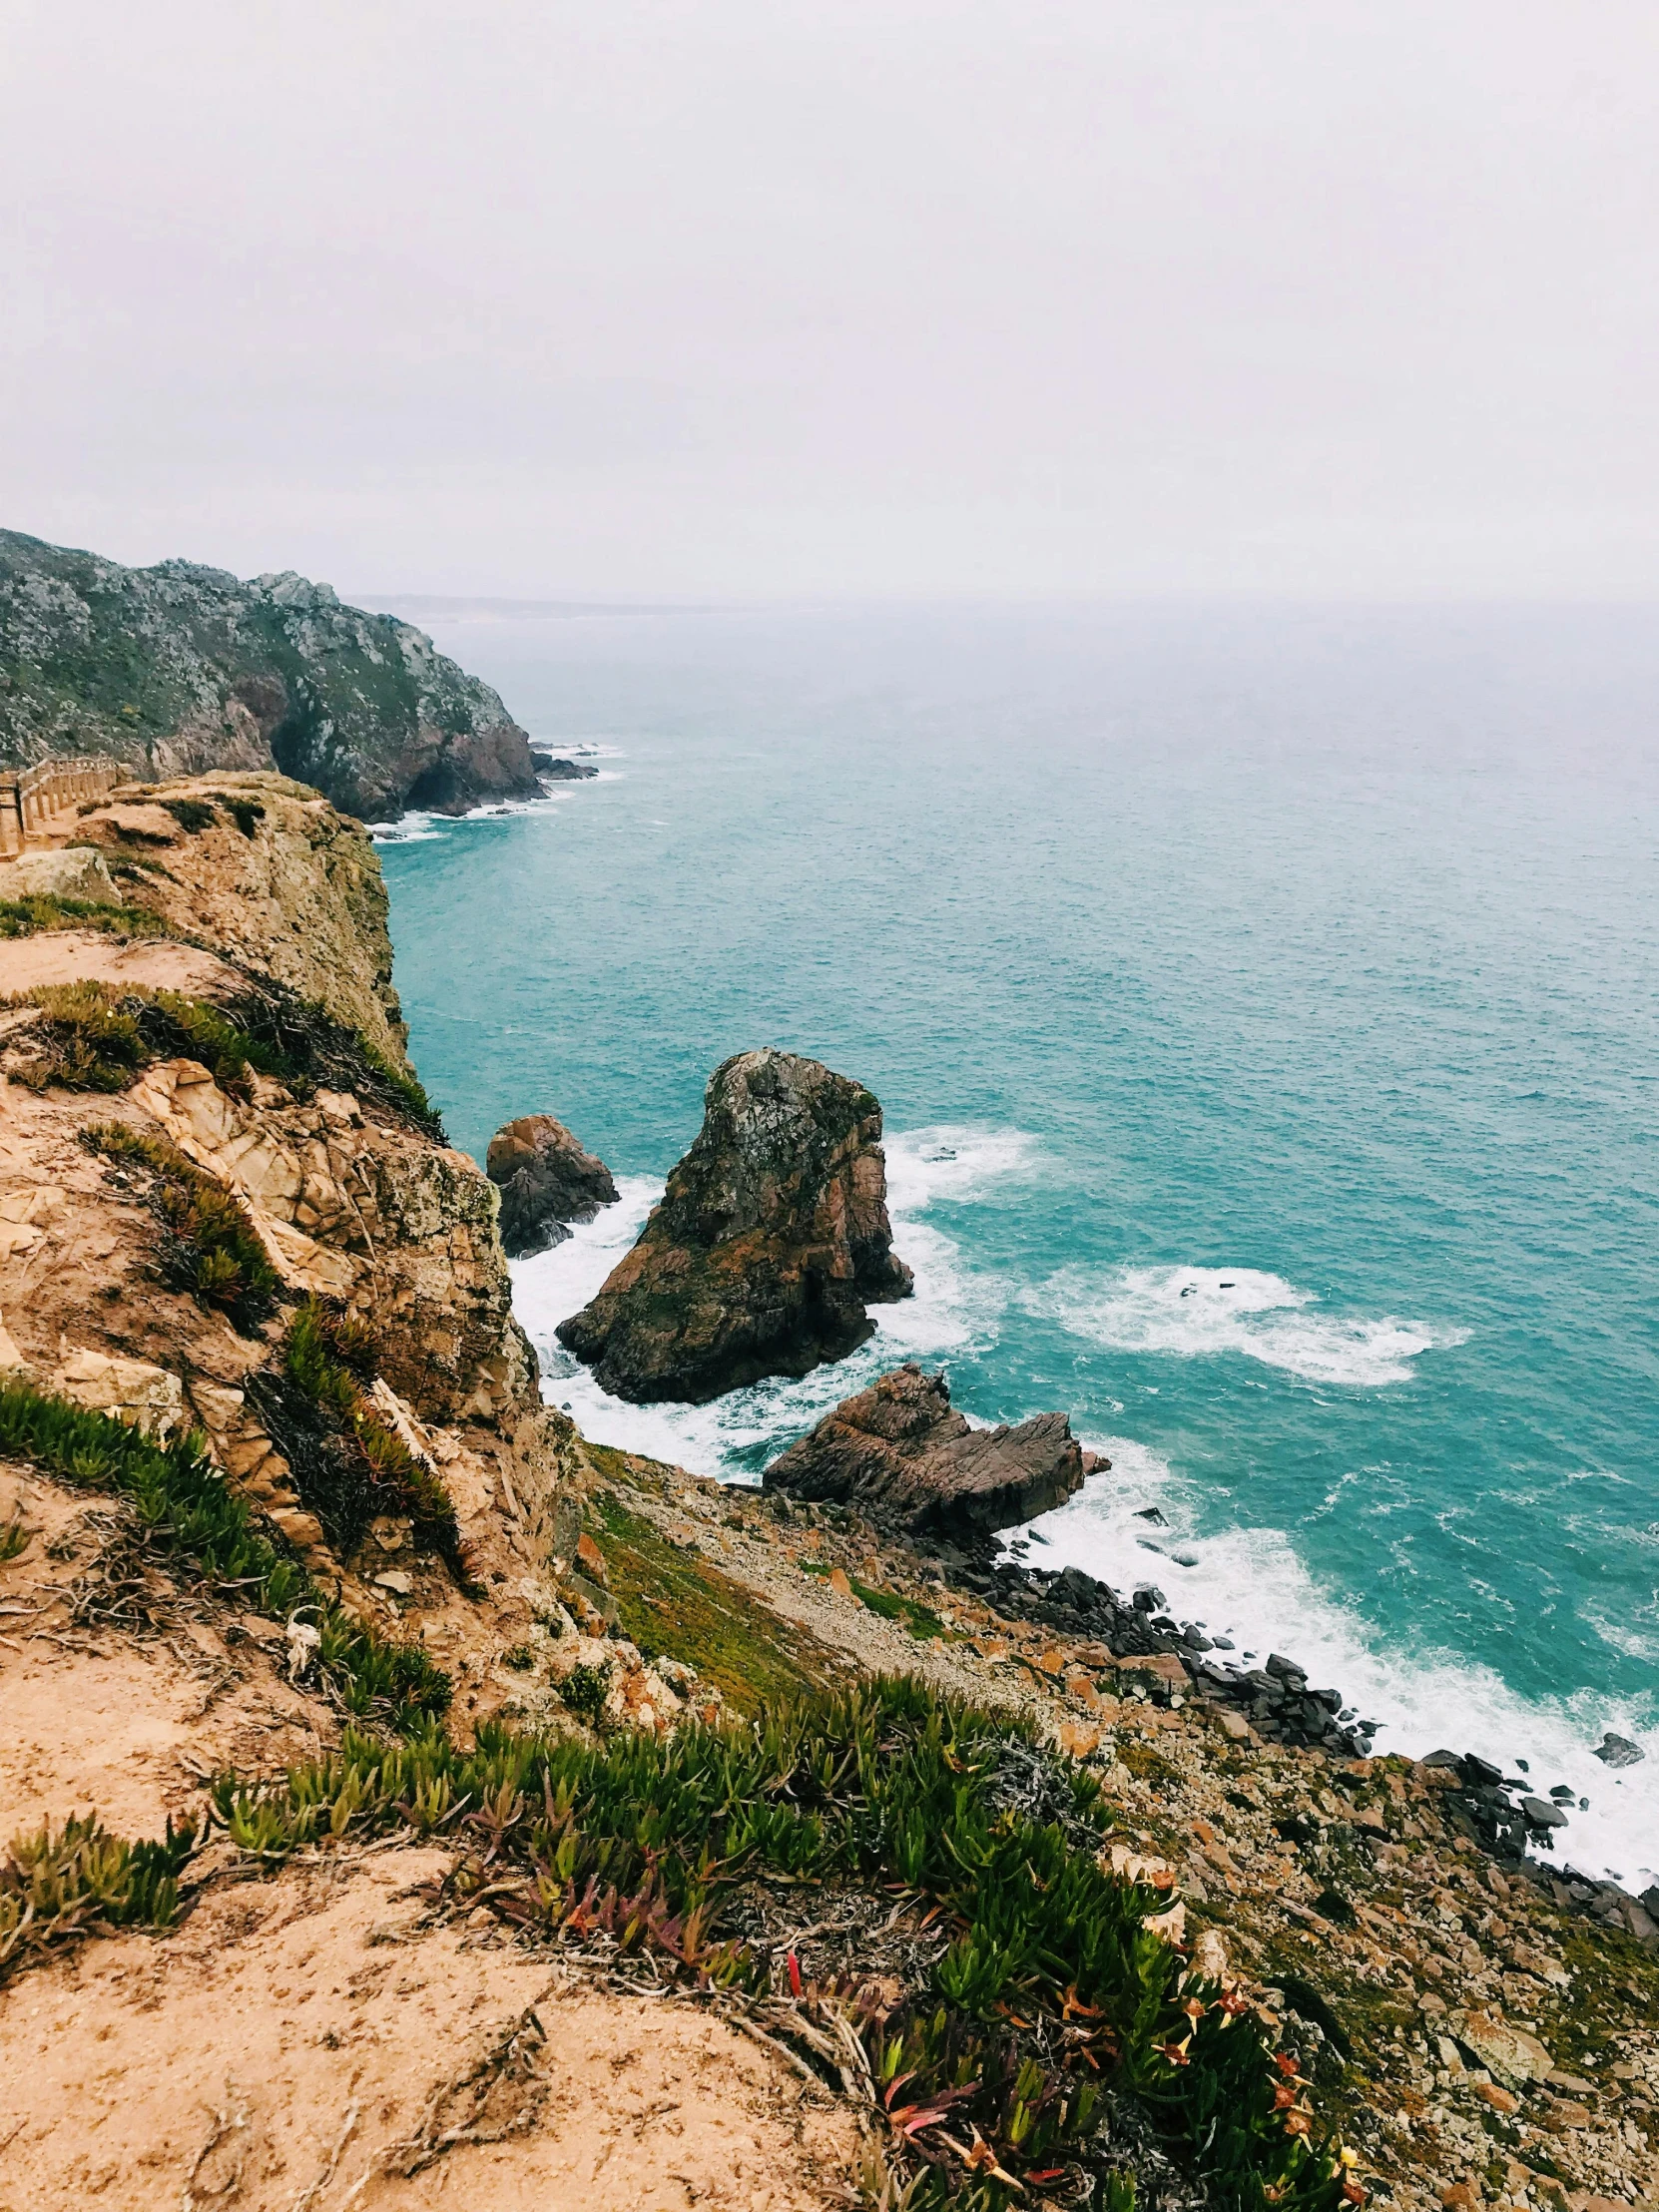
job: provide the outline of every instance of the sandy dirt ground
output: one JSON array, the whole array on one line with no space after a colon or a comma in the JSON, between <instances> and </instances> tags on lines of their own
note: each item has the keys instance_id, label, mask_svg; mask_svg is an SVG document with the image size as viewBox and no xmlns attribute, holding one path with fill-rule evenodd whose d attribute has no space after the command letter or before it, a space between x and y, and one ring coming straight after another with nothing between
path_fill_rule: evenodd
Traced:
<instances>
[{"instance_id":1,"label":"sandy dirt ground","mask_svg":"<svg viewBox=\"0 0 1659 2212\"><path fill-rule=\"evenodd\" d=\"M420 1886L443 1872L445 1855L417 1848L332 1858L266 1882L216 1888L172 1938L108 1938L19 1977L0 1993L0 2078L12 2083L0 2170L0 2212L95 2202L105 2212L233 2205L241 2212L342 2212L345 2207L445 2206L447 2212L805 2212L851 2202L860 2141L851 2113L733 2027L685 1999L611 1993L493 1936L425 1925Z\"/></svg>"},{"instance_id":2,"label":"sandy dirt ground","mask_svg":"<svg viewBox=\"0 0 1659 2212\"><path fill-rule=\"evenodd\" d=\"M246 980L233 968L207 951L165 940L123 941L107 935L81 931L44 932L0 942L0 996L89 979L113 984L174 991L208 1000L233 998L247 988Z\"/></svg>"}]
</instances>

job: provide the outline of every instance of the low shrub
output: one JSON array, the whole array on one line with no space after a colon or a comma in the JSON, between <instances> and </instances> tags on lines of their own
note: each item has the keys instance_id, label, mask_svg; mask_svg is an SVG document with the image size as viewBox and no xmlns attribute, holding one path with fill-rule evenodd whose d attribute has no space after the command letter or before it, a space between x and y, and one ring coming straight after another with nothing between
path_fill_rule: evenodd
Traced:
<instances>
[{"instance_id":1,"label":"low shrub","mask_svg":"<svg viewBox=\"0 0 1659 2212\"><path fill-rule=\"evenodd\" d=\"M249 798L216 791L211 798L230 815L245 837L251 838L255 835L258 824L265 819L267 811L263 804Z\"/></svg>"},{"instance_id":2,"label":"low shrub","mask_svg":"<svg viewBox=\"0 0 1659 2212\"><path fill-rule=\"evenodd\" d=\"M103 1158L149 1172L152 1202L164 1229L157 1264L157 1276L167 1287L187 1292L206 1308L224 1312L245 1335L275 1310L281 1284L248 1211L234 1195L165 1139L147 1136L120 1122L93 1125L81 1132L81 1142Z\"/></svg>"},{"instance_id":3,"label":"low shrub","mask_svg":"<svg viewBox=\"0 0 1659 2212\"><path fill-rule=\"evenodd\" d=\"M375 1409L365 1390L378 1373L378 1349L370 1329L312 1297L295 1308L288 1325L280 1371L252 1378L248 1388L288 1466L302 1504L317 1516L335 1549L347 1556L361 1543L373 1518L384 1515L410 1518L415 1544L442 1557L463 1587L473 1586L473 1568L447 1488Z\"/></svg>"},{"instance_id":4,"label":"low shrub","mask_svg":"<svg viewBox=\"0 0 1659 2212\"><path fill-rule=\"evenodd\" d=\"M187 799L163 799L158 803L188 833L195 834L215 826L218 820L217 809L210 801Z\"/></svg>"},{"instance_id":5,"label":"low shrub","mask_svg":"<svg viewBox=\"0 0 1659 2212\"><path fill-rule=\"evenodd\" d=\"M610 1690L610 1671L608 1667L582 1664L572 1668L561 1684L562 1699L568 1710L591 1726L597 1727L603 1715Z\"/></svg>"}]
</instances>

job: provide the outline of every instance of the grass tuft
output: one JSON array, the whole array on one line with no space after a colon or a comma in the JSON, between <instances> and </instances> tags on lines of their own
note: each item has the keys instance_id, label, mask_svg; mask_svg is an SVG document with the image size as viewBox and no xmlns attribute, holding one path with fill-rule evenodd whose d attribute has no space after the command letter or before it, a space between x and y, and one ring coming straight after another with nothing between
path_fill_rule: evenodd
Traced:
<instances>
[{"instance_id":1,"label":"grass tuft","mask_svg":"<svg viewBox=\"0 0 1659 2212\"><path fill-rule=\"evenodd\" d=\"M178 1917L181 1880L198 1840L198 1830L189 1821L176 1828L170 1817L164 1841L129 1842L113 1837L91 1816L14 1839L0 1868L0 1974L27 1949L40 1948L88 1929L167 1928Z\"/></svg>"},{"instance_id":2,"label":"grass tuft","mask_svg":"<svg viewBox=\"0 0 1659 2212\"><path fill-rule=\"evenodd\" d=\"M83 929L135 937L165 934L166 922L149 910L122 904L61 897L55 894L40 893L13 900L0 900L0 939L25 937L40 931Z\"/></svg>"},{"instance_id":3,"label":"grass tuft","mask_svg":"<svg viewBox=\"0 0 1659 2212\"><path fill-rule=\"evenodd\" d=\"M9 1563L23 1554L38 1531L23 1522L21 1504L14 1511L11 1520L0 1528L0 1564Z\"/></svg>"},{"instance_id":4,"label":"grass tuft","mask_svg":"<svg viewBox=\"0 0 1659 2212\"><path fill-rule=\"evenodd\" d=\"M301 1073L279 1052L248 1034L230 1014L206 1002L176 992L82 980L70 984L41 986L7 1000L9 1005L38 1007L42 1017L34 1026L35 1057L13 1070L15 1079L38 1092L54 1087L115 1093L125 1090L145 1066L160 1058L189 1057L207 1065L222 1088L245 1097L251 1072L290 1081Z\"/></svg>"},{"instance_id":5,"label":"grass tuft","mask_svg":"<svg viewBox=\"0 0 1659 2212\"><path fill-rule=\"evenodd\" d=\"M0 1454L26 1459L70 1486L114 1492L129 1501L149 1542L219 1586L236 1586L246 1603L281 1619L300 1606L315 1607L320 1636L317 1659L321 1680L345 1711L402 1732L443 1713L450 1699L450 1683L419 1645L391 1643L323 1599L303 1569L257 1526L247 1504L228 1487L197 1433L159 1442L120 1421L17 1382L0 1382Z\"/></svg>"}]
</instances>

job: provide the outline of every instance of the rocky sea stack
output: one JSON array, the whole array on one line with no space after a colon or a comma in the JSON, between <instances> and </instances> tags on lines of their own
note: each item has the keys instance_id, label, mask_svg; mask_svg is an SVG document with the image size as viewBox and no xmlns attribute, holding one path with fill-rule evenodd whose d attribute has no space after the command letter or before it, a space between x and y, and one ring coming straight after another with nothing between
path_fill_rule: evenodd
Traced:
<instances>
[{"instance_id":1,"label":"rocky sea stack","mask_svg":"<svg viewBox=\"0 0 1659 2212\"><path fill-rule=\"evenodd\" d=\"M539 1114L516 1118L497 1131L488 1148L485 1171L500 1191L499 1230L508 1258L525 1258L567 1240L570 1224L591 1221L603 1207L618 1201L616 1184L604 1162L584 1149L570 1130L550 1114Z\"/></svg>"},{"instance_id":2,"label":"rocky sea stack","mask_svg":"<svg viewBox=\"0 0 1659 2212\"><path fill-rule=\"evenodd\" d=\"M911 1273L891 1252L879 1103L867 1089L813 1060L771 1049L737 1055L718 1068L707 1087L704 1124L636 1245L589 1305L558 1328L558 1339L593 1369L605 1389L636 1402L664 1399L703 1401L771 1375L801 1375L849 1353L873 1333L865 1304L903 1298L911 1289Z\"/></svg>"},{"instance_id":3,"label":"rocky sea stack","mask_svg":"<svg viewBox=\"0 0 1659 2212\"><path fill-rule=\"evenodd\" d=\"M807 1502L848 1505L908 1532L971 1538L1021 1523L1066 1501L1099 1463L1077 1443L1064 1412L1044 1412L1016 1425L975 1430L951 1404L946 1380L908 1364L881 1377L871 1387L844 1400L765 1470L764 1487Z\"/></svg>"},{"instance_id":4,"label":"rocky sea stack","mask_svg":"<svg viewBox=\"0 0 1659 2212\"><path fill-rule=\"evenodd\" d=\"M225 571L174 559L142 570L0 529L0 766L29 766L52 755L110 755L129 765L139 780L228 771L278 771L320 791L342 811L363 820L391 819L410 807L453 815L492 798L535 797L540 788L527 739L494 691L439 653L424 633L395 618L345 606L330 587L285 572L244 581Z\"/></svg>"}]
</instances>

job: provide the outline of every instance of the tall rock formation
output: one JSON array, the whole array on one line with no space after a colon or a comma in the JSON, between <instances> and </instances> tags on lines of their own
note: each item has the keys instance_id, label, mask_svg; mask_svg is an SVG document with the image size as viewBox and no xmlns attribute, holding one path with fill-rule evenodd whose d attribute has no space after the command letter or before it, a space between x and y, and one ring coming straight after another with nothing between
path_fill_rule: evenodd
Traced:
<instances>
[{"instance_id":1,"label":"tall rock formation","mask_svg":"<svg viewBox=\"0 0 1659 2212\"><path fill-rule=\"evenodd\" d=\"M110 753L147 779L226 770L280 770L362 820L390 819L409 807L450 814L494 798L534 796L539 787L528 740L492 689L437 652L430 639L406 622L342 605L332 588L284 572L244 582L227 572L178 560L140 569L0 530L0 766L26 766L50 755Z\"/></svg>"},{"instance_id":2,"label":"tall rock formation","mask_svg":"<svg viewBox=\"0 0 1659 2212\"><path fill-rule=\"evenodd\" d=\"M500 1128L489 1143L485 1171L500 1191L499 1229L503 1247L509 1259L529 1257L567 1240L570 1224L591 1221L603 1207L617 1202L619 1192L605 1162L585 1150L569 1129L550 1114L521 1116Z\"/></svg>"},{"instance_id":3,"label":"tall rock formation","mask_svg":"<svg viewBox=\"0 0 1659 2212\"><path fill-rule=\"evenodd\" d=\"M1077 1444L1064 1412L1044 1412L1016 1425L975 1430L951 1403L947 1382L909 1363L881 1377L871 1387L842 1401L765 1470L763 1487L811 1502L847 1504L907 1531L970 1539L1023 1522L1064 1502L1102 1462Z\"/></svg>"},{"instance_id":4,"label":"tall rock formation","mask_svg":"<svg viewBox=\"0 0 1659 2212\"><path fill-rule=\"evenodd\" d=\"M640 1402L661 1399L703 1401L770 1375L804 1375L822 1363L842 1358L873 1333L865 1305L902 1298L911 1290L911 1273L891 1252L879 1103L867 1089L813 1060L769 1048L728 1059L709 1081L703 1129L674 1172L639 1241L589 1305L556 1332L612 1393Z\"/></svg>"}]
</instances>

